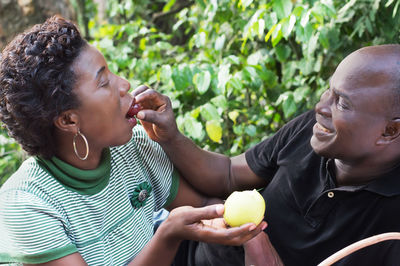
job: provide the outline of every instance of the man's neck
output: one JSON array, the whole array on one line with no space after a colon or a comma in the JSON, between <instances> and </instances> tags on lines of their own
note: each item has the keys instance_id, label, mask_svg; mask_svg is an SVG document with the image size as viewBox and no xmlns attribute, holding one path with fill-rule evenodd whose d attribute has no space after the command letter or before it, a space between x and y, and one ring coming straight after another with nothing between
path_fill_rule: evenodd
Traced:
<instances>
[{"instance_id":1,"label":"man's neck","mask_svg":"<svg viewBox=\"0 0 400 266\"><path fill-rule=\"evenodd\" d=\"M398 166L399 162L393 163L383 164L367 162L361 163L354 163L350 164L342 161L343 160L334 159L336 179L338 186L362 185L368 183L373 180L379 177L388 172L394 168Z\"/></svg>"}]
</instances>

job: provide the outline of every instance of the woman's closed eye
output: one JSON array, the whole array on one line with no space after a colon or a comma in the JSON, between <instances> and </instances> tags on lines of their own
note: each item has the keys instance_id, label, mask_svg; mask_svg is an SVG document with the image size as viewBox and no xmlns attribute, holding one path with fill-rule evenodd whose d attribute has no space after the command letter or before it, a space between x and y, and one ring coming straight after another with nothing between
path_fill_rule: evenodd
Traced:
<instances>
[{"instance_id":1,"label":"woman's closed eye","mask_svg":"<svg viewBox=\"0 0 400 266\"><path fill-rule=\"evenodd\" d=\"M109 84L110 83L108 79L107 80L101 81L99 85L99 87L107 87Z\"/></svg>"}]
</instances>

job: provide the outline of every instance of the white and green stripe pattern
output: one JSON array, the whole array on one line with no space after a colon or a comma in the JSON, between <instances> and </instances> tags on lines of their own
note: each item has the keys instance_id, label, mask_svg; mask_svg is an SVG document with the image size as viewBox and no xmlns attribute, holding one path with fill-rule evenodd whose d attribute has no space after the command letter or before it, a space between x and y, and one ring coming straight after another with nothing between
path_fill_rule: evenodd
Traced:
<instances>
[{"instance_id":1,"label":"white and green stripe pattern","mask_svg":"<svg viewBox=\"0 0 400 266\"><path fill-rule=\"evenodd\" d=\"M0 190L0 262L40 263L50 261L78 251L89 265L124 265L134 258L151 238L153 234L153 212L168 204L176 195L178 183L176 177L172 178L173 166L159 145L149 139L141 126L133 128L133 138L128 144L110 149L111 157L111 171L109 183L104 189L93 195L86 195L66 188L46 171L42 169L34 158L27 159L20 168L3 186ZM144 206L136 209L132 206L130 199L135 188L143 182L151 183L152 191Z\"/></svg>"}]
</instances>

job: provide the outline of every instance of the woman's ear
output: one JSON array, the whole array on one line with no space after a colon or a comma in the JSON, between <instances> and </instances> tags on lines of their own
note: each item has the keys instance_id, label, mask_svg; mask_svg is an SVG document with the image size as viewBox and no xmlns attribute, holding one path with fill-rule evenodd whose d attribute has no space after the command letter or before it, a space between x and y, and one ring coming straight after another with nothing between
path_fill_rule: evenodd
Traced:
<instances>
[{"instance_id":1,"label":"woman's ear","mask_svg":"<svg viewBox=\"0 0 400 266\"><path fill-rule=\"evenodd\" d=\"M389 144L394 141L399 139L400 133L400 118L396 118L388 122L384 130L384 131L380 137L377 142L378 145L384 145Z\"/></svg>"},{"instance_id":2,"label":"woman's ear","mask_svg":"<svg viewBox=\"0 0 400 266\"><path fill-rule=\"evenodd\" d=\"M54 124L58 129L64 132L71 132L75 134L77 132L78 124L78 120L79 122L78 116L75 112L71 110L68 110L63 112L55 119Z\"/></svg>"}]
</instances>

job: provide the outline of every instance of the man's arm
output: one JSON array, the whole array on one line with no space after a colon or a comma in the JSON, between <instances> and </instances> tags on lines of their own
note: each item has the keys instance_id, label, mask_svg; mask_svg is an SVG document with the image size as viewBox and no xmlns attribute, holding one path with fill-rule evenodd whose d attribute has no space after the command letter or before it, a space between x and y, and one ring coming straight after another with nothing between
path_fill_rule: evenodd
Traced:
<instances>
[{"instance_id":1,"label":"man's arm","mask_svg":"<svg viewBox=\"0 0 400 266\"><path fill-rule=\"evenodd\" d=\"M217 153L206 151L198 147L189 139L180 133L177 127L169 98L145 86L141 86L133 92L136 102L140 104L143 109L137 115L149 136L160 144L171 160L180 172L188 181L191 185L206 195L218 197L225 197L235 190L241 190L257 188L266 186L266 181L254 174L247 164L244 154L231 158Z\"/></svg>"},{"instance_id":2,"label":"man's arm","mask_svg":"<svg viewBox=\"0 0 400 266\"><path fill-rule=\"evenodd\" d=\"M275 249L272 245L267 234L263 232L252 239L248 241L243 245L245 253L245 265L270 266L282 266L284 265L278 254Z\"/></svg>"}]
</instances>

